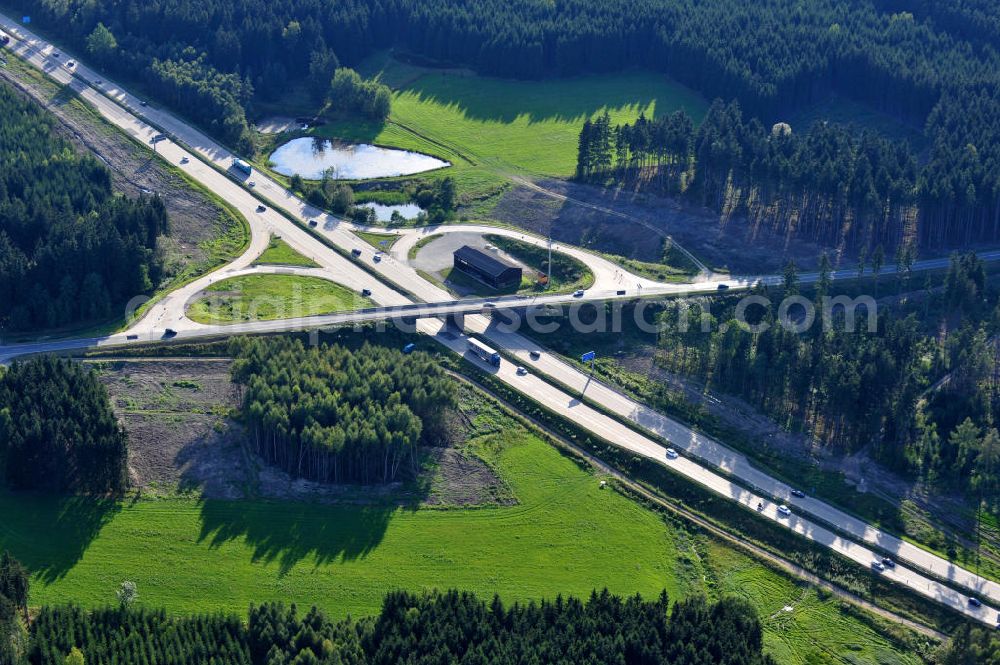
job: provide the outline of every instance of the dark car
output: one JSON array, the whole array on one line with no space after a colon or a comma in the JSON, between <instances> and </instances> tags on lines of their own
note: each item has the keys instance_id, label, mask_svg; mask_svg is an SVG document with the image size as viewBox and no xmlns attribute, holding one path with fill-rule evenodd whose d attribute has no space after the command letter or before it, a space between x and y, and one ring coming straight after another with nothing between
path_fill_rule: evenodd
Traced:
<instances>
[{"instance_id":1,"label":"dark car","mask_svg":"<svg viewBox=\"0 0 1000 665\"><path fill-rule=\"evenodd\" d=\"M351 252L352 256L356 257L360 257L362 253L361 249L355 248L351 250Z\"/></svg>"},{"instance_id":2,"label":"dark car","mask_svg":"<svg viewBox=\"0 0 1000 665\"><path fill-rule=\"evenodd\" d=\"M267 208L263 205L258 205L256 209L257 212L260 213L266 212Z\"/></svg>"},{"instance_id":3,"label":"dark car","mask_svg":"<svg viewBox=\"0 0 1000 665\"><path fill-rule=\"evenodd\" d=\"M144 100L140 102L140 106L145 107L149 106L148 105L148 102Z\"/></svg>"},{"instance_id":4,"label":"dark car","mask_svg":"<svg viewBox=\"0 0 1000 665\"><path fill-rule=\"evenodd\" d=\"M361 295L365 297L368 297L372 295L371 289L365 288L361 290Z\"/></svg>"},{"instance_id":5,"label":"dark car","mask_svg":"<svg viewBox=\"0 0 1000 665\"><path fill-rule=\"evenodd\" d=\"M891 558L887 557L883 557L882 559L882 563L888 568L895 568L896 564L895 563Z\"/></svg>"},{"instance_id":6,"label":"dark car","mask_svg":"<svg viewBox=\"0 0 1000 665\"><path fill-rule=\"evenodd\" d=\"M536 351L532 351L528 354L532 360L538 360L540 357L540 352Z\"/></svg>"},{"instance_id":7,"label":"dark car","mask_svg":"<svg viewBox=\"0 0 1000 665\"><path fill-rule=\"evenodd\" d=\"M792 489L791 491L791 495L798 498L803 498L806 496L804 492L800 490L796 489Z\"/></svg>"},{"instance_id":8,"label":"dark car","mask_svg":"<svg viewBox=\"0 0 1000 665\"><path fill-rule=\"evenodd\" d=\"M968 604L973 607L978 608L982 606L981 602L978 598L974 597L970 597L968 600Z\"/></svg>"},{"instance_id":9,"label":"dark car","mask_svg":"<svg viewBox=\"0 0 1000 665\"><path fill-rule=\"evenodd\" d=\"M721 291L728 290L729 286L726 284L720 284L717 286L717 290Z\"/></svg>"},{"instance_id":10,"label":"dark car","mask_svg":"<svg viewBox=\"0 0 1000 665\"><path fill-rule=\"evenodd\" d=\"M626 290L617 290L616 293L616 295L621 296L626 294Z\"/></svg>"},{"instance_id":11,"label":"dark car","mask_svg":"<svg viewBox=\"0 0 1000 665\"><path fill-rule=\"evenodd\" d=\"M308 223L309 227L315 228L317 225L318 224L316 220L310 220Z\"/></svg>"},{"instance_id":12,"label":"dark car","mask_svg":"<svg viewBox=\"0 0 1000 665\"><path fill-rule=\"evenodd\" d=\"M164 330L163 338L170 338L174 337L178 334L177 333L174 329L170 328L168 328Z\"/></svg>"},{"instance_id":13,"label":"dark car","mask_svg":"<svg viewBox=\"0 0 1000 665\"><path fill-rule=\"evenodd\" d=\"M131 335L127 335L126 339L129 341L135 340L139 339L137 334L129 334Z\"/></svg>"}]
</instances>

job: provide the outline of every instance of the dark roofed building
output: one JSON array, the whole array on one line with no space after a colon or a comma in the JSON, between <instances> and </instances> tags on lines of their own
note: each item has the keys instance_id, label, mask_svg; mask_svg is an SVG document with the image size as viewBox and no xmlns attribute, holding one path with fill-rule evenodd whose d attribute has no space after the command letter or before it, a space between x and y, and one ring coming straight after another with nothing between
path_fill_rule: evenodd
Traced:
<instances>
[{"instance_id":1,"label":"dark roofed building","mask_svg":"<svg viewBox=\"0 0 1000 665\"><path fill-rule=\"evenodd\" d=\"M453 253L453 267L498 290L516 288L520 285L522 276L522 268L492 254L470 246L464 245Z\"/></svg>"}]
</instances>

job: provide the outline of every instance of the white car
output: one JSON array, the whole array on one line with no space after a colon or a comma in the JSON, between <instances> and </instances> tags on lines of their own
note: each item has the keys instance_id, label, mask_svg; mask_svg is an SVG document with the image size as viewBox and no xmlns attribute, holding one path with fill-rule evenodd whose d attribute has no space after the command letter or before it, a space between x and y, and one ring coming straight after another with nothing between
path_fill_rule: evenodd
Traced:
<instances>
[{"instance_id":1,"label":"white car","mask_svg":"<svg viewBox=\"0 0 1000 665\"><path fill-rule=\"evenodd\" d=\"M528 373L525 367L519 365L516 369L516 374L520 376L524 376Z\"/></svg>"},{"instance_id":2,"label":"white car","mask_svg":"<svg viewBox=\"0 0 1000 665\"><path fill-rule=\"evenodd\" d=\"M777 509L779 514L783 516L787 516L791 515L791 509L786 505L782 504Z\"/></svg>"},{"instance_id":3,"label":"white car","mask_svg":"<svg viewBox=\"0 0 1000 665\"><path fill-rule=\"evenodd\" d=\"M672 448L668 448L665 452L667 458L672 459L678 459L679 455L676 450Z\"/></svg>"},{"instance_id":4,"label":"white car","mask_svg":"<svg viewBox=\"0 0 1000 665\"><path fill-rule=\"evenodd\" d=\"M873 569L879 572L884 572L886 567L881 561L876 560L871 563Z\"/></svg>"}]
</instances>

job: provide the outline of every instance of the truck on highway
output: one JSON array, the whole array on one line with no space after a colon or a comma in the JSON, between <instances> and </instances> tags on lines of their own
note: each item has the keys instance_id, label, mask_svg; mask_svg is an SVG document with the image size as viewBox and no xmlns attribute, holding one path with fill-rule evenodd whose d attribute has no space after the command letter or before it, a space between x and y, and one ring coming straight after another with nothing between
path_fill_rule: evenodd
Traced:
<instances>
[{"instance_id":1,"label":"truck on highway","mask_svg":"<svg viewBox=\"0 0 1000 665\"><path fill-rule=\"evenodd\" d=\"M248 176L252 175L252 168L248 162L238 158L234 158L232 164L232 168Z\"/></svg>"},{"instance_id":2,"label":"truck on highway","mask_svg":"<svg viewBox=\"0 0 1000 665\"><path fill-rule=\"evenodd\" d=\"M476 339L469 337L467 343L468 350L485 362L495 366L499 367L501 363L501 355L495 350Z\"/></svg>"}]
</instances>

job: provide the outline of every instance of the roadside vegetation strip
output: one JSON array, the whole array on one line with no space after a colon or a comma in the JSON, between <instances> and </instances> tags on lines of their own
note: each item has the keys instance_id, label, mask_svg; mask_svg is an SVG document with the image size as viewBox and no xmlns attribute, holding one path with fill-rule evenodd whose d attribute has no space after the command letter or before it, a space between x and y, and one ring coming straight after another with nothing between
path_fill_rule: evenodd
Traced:
<instances>
[{"instance_id":1,"label":"roadside vegetation strip","mask_svg":"<svg viewBox=\"0 0 1000 665\"><path fill-rule=\"evenodd\" d=\"M223 324L257 320L261 321L303 317L362 309L373 305L371 300L329 280L317 277L275 273L246 275L222 280L207 287L199 298L188 307L187 316L195 322L205 324Z\"/></svg>"},{"instance_id":2,"label":"roadside vegetation strip","mask_svg":"<svg viewBox=\"0 0 1000 665\"><path fill-rule=\"evenodd\" d=\"M943 632L924 623L905 617L863 598L856 593L827 580L799 565L754 543L734 530L723 529L708 519L678 503L671 502L649 487L632 480L628 474L605 462L601 458L550 427L540 419L530 415L498 396L485 384L469 374L452 372L453 376L474 386L499 403L514 416L530 427L538 429L553 445L563 449L587 462L597 471L612 477L616 480L615 489L634 499L667 511L709 532L714 536L749 553L766 565L770 565L778 571L827 590L848 602L938 641L944 641L948 637Z\"/></svg>"},{"instance_id":3,"label":"roadside vegetation strip","mask_svg":"<svg viewBox=\"0 0 1000 665\"><path fill-rule=\"evenodd\" d=\"M551 282L547 290L556 292L590 288L595 280L593 273L587 265L578 259L559 251L553 250L551 254L553 264L551 268L547 266L549 258L549 251L547 247L542 247L503 235L495 234L484 234L484 238L504 252L513 256L538 273L547 273Z\"/></svg>"},{"instance_id":4,"label":"roadside vegetation strip","mask_svg":"<svg viewBox=\"0 0 1000 665\"><path fill-rule=\"evenodd\" d=\"M385 233L380 233L365 231L354 231L355 235L365 241L379 251L389 251L392 247L400 238L399 234Z\"/></svg>"},{"instance_id":5,"label":"roadside vegetation strip","mask_svg":"<svg viewBox=\"0 0 1000 665\"><path fill-rule=\"evenodd\" d=\"M894 613L948 634L965 618L956 612L940 606L906 587L889 582L871 573L855 562L819 544L801 537L771 520L763 519L750 509L718 495L665 465L621 449L616 443L602 439L575 423L564 419L530 397L501 382L477 367L455 360L451 368L487 387L491 393L562 436L572 444L592 453L649 490L679 503L723 530L735 534L781 558L788 559L819 576L873 602L879 601Z\"/></svg>"},{"instance_id":6,"label":"roadside vegetation strip","mask_svg":"<svg viewBox=\"0 0 1000 665\"><path fill-rule=\"evenodd\" d=\"M291 247L290 245L278 236L271 235L268 246L260 256L255 259L252 265L277 265L294 266L312 268L316 268L321 267L314 261L304 256Z\"/></svg>"}]
</instances>

